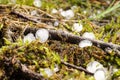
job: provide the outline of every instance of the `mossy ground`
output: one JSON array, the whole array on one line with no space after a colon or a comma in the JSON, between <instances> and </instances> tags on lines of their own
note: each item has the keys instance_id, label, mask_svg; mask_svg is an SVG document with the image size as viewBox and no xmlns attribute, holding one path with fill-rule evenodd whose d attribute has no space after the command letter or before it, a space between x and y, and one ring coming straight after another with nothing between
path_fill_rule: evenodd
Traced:
<instances>
[{"instance_id":1,"label":"mossy ground","mask_svg":"<svg viewBox=\"0 0 120 80\"><path fill-rule=\"evenodd\" d=\"M99 61L104 67L109 68L111 66L115 67L119 69L120 65L120 59L119 57L115 55L115 52L107 53L101 49L94 46L84 48L80 48L77 44L72 44L65 42L52 40L48 40L46 43L42 44L36 40L31 43L26 43L24 44L22 40L23 35L22 33L24 29L25 26L36 27L40 27L31 21L29 21L20 17L10 14L9 13L11 10L11 8L6 8L4 9L0 9L1 10L0 17L1 18L0 23L0 31L1 35L0 44L1 48L0 49L0 78L3 79L11 79L11 76L17 74L15 70L13 70L7 74L6 75L7 70L4 65L3 63L5 58L11 59L14 58L24 64L31 70L39 73L40 72L42 68L44 68L48 67L52 69L54 68L55 64L58 64L60 70L51 77L47 79L54 80L69 80L67 79L74 80L94 80L93 76L89 75L83 71L80 71L66 66L62 64L60 60L62 59L72 64L86 68L87 63L88 63L94 60ZM75 17L71 19L73 20L69 20L66 22L60 23L58 27L55 27L55 29L59 29L67 31L79 36L80 36L85 32L93 32L95 35L97 40L101 40L105 42L112 42L112 43L120 45L120 11L119 13L120 8L115 9L115 10L103 15L104 16L98 16L107 10L108 6L111 8L113 7L115 3L111 4L109 4L105 1L103 0L103 2L95 0L88 0L84 1L80 0L44 0L43 2L42 0L42 5L41 9L55 17L61 20L65 20L64 19L60 14L55 15L51 14L52 9L54 8L59 9L61 8L65 10L70 9L71 9L71 6L76 6L78 7L74 10L75 14ZM74 32L72 29L72 24L76 21L80 22L84 25L83 30L79 33ZM36 8L34 8L23 6L17 6L17 8L14 4L12 7L21 12L31 12L32 10L36 10ZM30 1L29 5L27 2L28 1L30 0L25 0L26 2L19 2L19 0L18 0L17 4L18 3L22 5L28 5L32 6L31 2L33 1L31 0ZM42 22L46 24L55 22L53 21L49 21L43 20ZM10 34L6 31L9 30L13 32L14 33ZM42 16L42 17L51 19L49 18L51 17ZM120 75L119 72L118 74L114 75L115 77ZM13 67L17 69L17 64ZM8 23L4 23L4 19L6 22ZM8 3L8 1L5 2ZM97 13L100 12L99 14ZM22 80L24 79L23 77Z\"/></svg>"}]
</instances>

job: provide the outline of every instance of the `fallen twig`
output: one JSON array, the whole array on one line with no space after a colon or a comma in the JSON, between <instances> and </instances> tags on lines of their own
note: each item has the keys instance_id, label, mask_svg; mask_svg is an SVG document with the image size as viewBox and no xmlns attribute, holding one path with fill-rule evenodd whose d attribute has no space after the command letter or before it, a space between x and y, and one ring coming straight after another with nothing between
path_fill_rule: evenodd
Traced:
<instances>
[{"instance_id":1,"label":"fallen twig","mask_svg":"<svg viewBox=\"0 0 120 80\"><path fill-rule=\"evenodd\" d=\"M96 46L104 50L104 49L108 47L112 49L115 49L120 50L120 46L115 44L103 42L104 41L90 39L79 36L68 33L63 32L63 31L49 30L50 35L51 33L51 38L55 40L63 40L63 39L67 42L73 43L76 44L80 44L78 43L82 40L88 40L92 42L94 46ZM120 55L119 54L119 56L120 56Z\"/></svg>"},{"instance_id":2,"label":"fallen twig","mask_svg":"<svg viewBox=\"0 0 120 80\"><path fill-rule=\"evenodd\" d=\"M36 22L37 23L41 23L41 19L43 21L58 21L62 23L63 22L79 22L79 20L68 20L64 19L50 18L41 18L30 15L29 14L21 13L13 9L13 11L11 11L11 13L17 15L26 19L30 21Z\"/></svg>"},{"instance_id":3,"label":"fallen twig","mask_svg":"<svg viewBox=\"0 0 120 80\"><path fill-rule=\"evenodd\" d=\"M75 35L71 34L72 33L67 33L63 31L55 30L48 30L50 34L50 38L48 39L55 40L68 42L74 44L79 44L80 41L84 40L88 40L92 42L94 46L98 47L104 50L109 47L110 48L114 50L115 49L120 51L120 46L115 44L103 42L104 41L90 39ZM26 34L30 32L33 32L35 35L35 33L37 29L35 28L26 28L25 32L23 33ZM120 54L115 53L119 56L120 56Z\"/></svg>"},{"instance_id":4,"label":"fallen twig","mask_svg":"<svg viewBox=\"0 0 120 80\"><path fill-rule=\"evenodd\" d=\"M20 72L18 74L22 75L23 77L31 80L47 80L39 73L34 72L26 67L24 64L20 63L20 61L16 60L14 56L12 59L5 58L3 64L6 64L4 65L8 68L10 68L15 69L11 72L18 70L17 72ZM16 66L15 65L17 65L17 69ZM17 74L16 72L15 74Z\"/></svg>"},{"instance_id":5,"label":"fallen twig","mask_svg":"<svg viewBox=\"0 0 120 80\"><path fill-rule=\"evenodd\" d=\"M96 40L94 40L86 38L79 36L78 36L71 34L66 33L63 31L49 30L50 36L51 34L51 39L56 40L64 40L64 41L72 43L77 44L82 40L90 40L93 44L94 45L104 50L106 49L104 48L108 48L108 47L114 50L117 49L115 50L120 50L120 46L115 44L110 43L106 43L102 41ZM13 10L12 13L13 13L24 18L37 23L41 23L39 21L35 19L30 17L30 16L20 13L18 13L18 12ZM46 24L46 26L50 26L48 25ZM120 54L116 54L119 55L120 57Z\"/></svg>"},{"instance_id":6,"label":"fallen twig","mask_svg":"<svg viewBox=\"0 0 120 80\"><path fill-rule=\"evenodd\" d=\"M3 8L1 9L10 8L12 7L12 5L8 5L0 4L0 9Z\"/></svg>"},{"instance_id":7,"label":"fallen twig","mask_svg":"<svg viewBox=\"0 0 120 80\"><path fill-rule=\"evenodd\" d=\"M28 20L33 22L38 23L36 24L40 27L49 28L54 28L54 27L41 22L40 20L39 22L40 18L32 18L34 17L23 13L20 13L16 11L13 11L10 13L15 14Z\"/></svg>"},{"instance_id":8,"label":"fallen twig","mask_svg":"<svg viewBox=\"0 0 120 80\"><path fill-rule=\"evenodd\" d=\"M68 63L62 60L61 59L61 63L69 67L71 67L78 70L83 71L91 75L92 75L94 74L88 71L82 67L79 67L75 65Z\"/></svg>"},{"instance_id":9,"label":"fallen twig","mask_svg":"<svg viewBox=\"0 0 120 80\"><path fill-rule=\"evenodd\" d=\"M55 19L55 17L48 13L40 9L33 7L24 5L21 7L28 9L32 8L30 9L36 9L37 11L42 13L50 17L51 18Z\"/></svg>"},{"instance_id":10,"label":"fallen twig","mask_svg":"<svg viewBox=\"0 0 120 80\"><path fill-rule=\"evenodd\" d=\"M22 72L24 76L25 74L28 78L29 76L29 79L40 80L45 80L41 74L39 73L34 72L26 67L25 65L21 64L21 66L20 67L22 68L20 68Z\"/></svg>"}]
</instances>

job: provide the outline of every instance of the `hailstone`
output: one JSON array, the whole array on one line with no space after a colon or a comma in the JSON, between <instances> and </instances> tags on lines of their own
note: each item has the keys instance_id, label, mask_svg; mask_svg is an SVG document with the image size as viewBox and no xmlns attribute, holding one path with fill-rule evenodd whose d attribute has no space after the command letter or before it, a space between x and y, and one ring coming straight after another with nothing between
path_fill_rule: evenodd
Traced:
<instances>
[{"instance_id":1,"label":"hailstone","mask_svg":"<svg viewBox=\"0 0 120 80\"><path fill-rule=\"evenodd\" d=\"M50 77L55 73L59 71L58 65L56 64L55 63L55 68L53 70L49 68L44 68L42 69L45 74L48 76L46 77ZM44 75L42 72L41 75Z\"/></svg>"},{"instance_id":2,"label":"hailstone","mask_svg":"<svg viewBox=\"0 0 120 80\"><path fill-rule=\"evenodd\" d=\"M41 0L34 0L33 5L36 7L41 7L42 5L42 4Z\"/></svg>"},{"instance_id":3,"label":"hailstone","mask_svg":"<svg viewBox=\"0 0 120 80\"><path fill-rule=\"evenodd\" d=\"M74 17L74 12L71 10L67 10L65 11L61 11L61 13L60 14L67 19L70 19Z\"/></svg>"},{"instance_id":4,"label":"hailstone","mask_svg":"<svg viewBox=\"0 0 120 80\"><path fill-rule=\"evenodd\" d=\"M79 32L83 29L83 25L78 23L74 23L73 26L73 30L77 32Z\"/></svg>"},{"instance_id":5,"label":"hailstone","mask_svg":"<svg viewBox=\"0 0 120 80\"><path fill-rule=\"evenodd\" d=\"M98 69L95 71L94 76L95 80L106 80L106 74L103 68L99 68L101 69Z\"/></svg>"},{"instance_id":6,"label":"hailstone","mask_svg":"<svg viewBox=\"0 0 120 80\"><path fill-rule=\"evenodd\" d=\"M95 35L91 32L85 32L82 36L86 38L93 39L95 39Z\"/></svg>"},{"instance_id":7,"label":"hailstone","mask_svg":"<svg viewBox=\"0 0 120 80\"><path fill-rule=\"evenodd\" d=\"M93 61L89 63L88 64L86 68L89 72L94 73L95 73L97 69L99 69L103 68L103 65L96 61Z\"/></svg>"},{"instance_id":8,"label":"hailstone","mask_svg":"<svg viewBox=\"0 0 120 80\"><path fill-rule=\"evenodd\" d=\"M35 36L37 40L38 38L40 42L43 43L47 41L49 37L49 33L48 30L44 29L39 29L38 31L37 29Z\"/></svg>"},{"instance_id":9,"label":"hailstone","mask_svg":"<svg viewBox=\"0 0 120 80\"><path fill-rule=\"evenodd\" d=\"M54 14L56 14L58 11L56 9L52 9L51 13Z\"/></svg>"},{"instance_id":10,"label":"hailstone","mask_svg":"<svg viewBox=\"0 0 120 80\"><path fill-rule=\"evenodd\" d=\"M25 37L24 35L23 41L24 43L28 41L29 43L35 40L35 38L33 34L32 33L28 33Z\"/></svg>"},{"instance_id":11,"label":"hailstone","mask_svg":"<svg viewBox=\"0 0 120 80\"><path fill-rule=\"evenodd\" d=\"M79 43L79 47L83 48L88 46L92 46L92 42L88 40L83 40Z\"/></svg>"}]
</instances>

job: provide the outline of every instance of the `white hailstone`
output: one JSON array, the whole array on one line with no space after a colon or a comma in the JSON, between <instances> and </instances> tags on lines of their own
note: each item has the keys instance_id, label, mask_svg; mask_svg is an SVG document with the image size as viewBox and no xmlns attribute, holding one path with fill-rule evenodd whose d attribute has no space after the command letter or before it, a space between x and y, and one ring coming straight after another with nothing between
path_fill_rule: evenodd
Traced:
<instances>
[{"instance_id":1,"label":"white hailstone","mask_svg":"<svg viewBox=\"0 0 120 80\"><path fill-rule=\"evenodd\" d=\"M44 71L47 75L49 77L53 75L55 73L49 68L45 68Z\"/></svg>"},{"instance_id":2,"label":"white hailstone","mask_svg":"<svg viewBox=\"0 0 120 80\"><path fill-rule=\"evenodd\" d=\"M59 25L59 21L55 21L54 24L54 26L58 26Z\"/></svg>"},{"instance_id":3,"label":"white hailstone","mask_svg":"<svg viewBox=\"0 0 120 80\"><path fill-rule=\"evenodd\" d=\"M37 11L36 10L32 10L34 11L31 11L31 15L33 16L38 15Z\"/></svg>"},{"instance_id":4,"label":"white hailstone","mask_svg":"<svg viewBox=\"0 0 120 80\"><path fill-rule=\"evenodd\" d=\"M86 38L93 39L95 39L95 35L91 32L85 32L82 36Z\"/></svg>"},{"instance_id":5,"label":"white hailstone","mask_svg":"<svg viewBox=\"0 0 120 80\"><path fill-rule=\"evenodd\" d=\"M95 80L106 80L106 74L103 68L99 68L101 69L98 69L95 71L94 76Z\"/></svg>"},{"instance_id":6,"label":"white hailstone","mask_svg":"<svg viewBox=\"0 0 120 80\"><path fill-rule=\"evenodd\" d=\"M65 11L61 11L61 15L67 19L72 19L70 18L74 17L74 12L71 10L67 10Z\"/></svg>"},{"instance_id":7,"label":"white hailstone","mask_svg":"<svg viewBox=\"0 0 120 80\"><path fill-rule=\"evenodd\" d=\"M69 78L71 79L67 79L70 80L77 80L74 78Z\"/></svg>"},{"instance_id":8,"label":"white hailstone","mask_svg":"<svg viewBox=\"0 0 120 80\"><path fill-rule=\"evenodd\" d=\"M102 12L99 10L97 10L97 14L100 14Z\"/></svg>"},{"instance_id":9,"label":"white hailstone","mask_svg":"<svg viewBox=\"0 0 120 80\"><path fill-rule=\"evenodd\" d=\"M57 64L55 64L55 68L53 69L54 73L59 71L59 68Z\"/></svg>"},{"instance_id":10,"label":"white hailstone","mask_svg":"<svg viewBox=\"0 0 120 80\"><path fill-rule=\"evenodd\" d=\"M35 40L35 38L33 34L32 33L28 33L25 37L24 35L23 41L24 43L28 41L29 43Z\"/></svg>"},{"instance_id":11,"label":"white hailstone","mask_svg":"<svg viewBox=\"0 0 120 80\"><path fill-rule=\"evenodd\" d=\"M86 14L87 12L88 11L84 10L83 13Z\"/></svg>"},{"instance_id":12,"label":"white hailstone","mask_svg":"<svg viewBox=\"0 0 120 80\"><path fill-rule=\"evenodd\" d=\"M113 69L113 73L117 72L119 70L115 68Z\"/></svg>"},{"instance_id":13,"label":"white hailstone","mask_svg":"<svg viewBox=\"0 0 120 80\"><path fill-rule=\"evenodd\" d=\"M106 0L107 4L110 4L111 2L112 1Z\"/></svg>"},{"instance_id":14,"label":"white hailstone","mask_svg":"<svg viewBox=\"0 0 120 80\"><path fill-rule=\"evenodd\" d=\"M93 14L88 17L90 18L96 18L96 14Z\"/></svg>"},{"instance_id":15,"label":"white hailstone","mask_svg":"<svg viewBox=\"0 0 120 80\"><path fill-rule=\"evenodd\" d=\"M74 6L71 7L72 10L74 10L78 7L74 5Z\"/></svg>"},{"instance_id":16,"label":"white hailstone","mask_svg":"<svg viewBox=\"0 0 120 80\"><path fill-rule=\"evenodd\" d=\"M50 77L55 73L59 71L58 65L55 65L55 68L53 70L49 68L44 68L43 70L46 75L47 73L47 77ZM42 72L41 75L43 75Z\"/></svg>"},{"instance_id":17,"label":"white hailstone","mask_svg":"<svg viewBox=\"0 0 120 80\"><path fill-rule=\"evenodd\" d=\"M73 30L77 32L79 32L83 29L83 25L78 23L74 23L73 26Z\"/></svg>"},{"instance_id":18,"label":"white hailstone","mask_svg":"<svg viewBox=\"0 0 120 80\"><path fill-rule=\"evenodd\" d=\"M40 42L43 43L47 41L49 37L49 33L48 30L44 29L39 29L38 31L37 29L35 36L37 40L38 38Z\"/></svg>"},{"instance_id":19,"label":"white hailstone","mask_svg":"<svg viewBox=\"0 0 120 80\"><path fill-rule=\"evenodd\" d=\"M15 4L16 4L16 0L10 0L10 3Z\"/></svg>"},{"instance_id":20,"label":"white hailstone","mask_svg":"<svg viewBox=\"0 0 120 80\"><path fill-rule=\"evenodd\" d=\"M61 8L57 11L62 12L64 10Z\"/></svg>"},{"instance_id":21,"label":"white hailstone","mask_svg":"<svg viewBox=\"0 0 120 80\"><path fill-rule=\"evenodd\" d=\"M92 42L88 40L83 40L79 43L79 47L83 48L88 46L92 46Z\"/></svg>"},{"instance_id":22,"label":"white hailstone","mask_svg":"<svg viewBox=\"0 0 120 80\"><path fill-rule=\"evenodd\" d=\"M34 0L33 5L36 7L41 7L42 5L42 4L41 0Z\"/></svg>"},{"instance_id":23,"label":"white hailstone","mask_svg":"<svg viewBox=\"0 0 120 80\"><path fill-rule=\"evenodd\" d=\"M59 12L55 9L52 9L51 13L54 14L58 13Z\"/></svg>"},{"instance_id":24,"label":"white hailstone","mask_svg":"<svg viewBox=\"0 0 120 80\"><path fill-rule=\"evenodd\" d=\"M66 11L60 11L61 13L60 14L64 17L66 17Z\"/></svg>"},{"instance_id":25,"label":"white hailstone","mask_svg":"<svg viewBox=\"0 0 120 80\"><path fill-rule=\"evenodd\" d=\"M94 73L95 73L97 69L99 69L103 68L103 65L96 61L93 61L89 63L88 64L86 68L89 72ZM99 75L100 75L100 74L99 73Z\"/></svg>"}]
</instances>

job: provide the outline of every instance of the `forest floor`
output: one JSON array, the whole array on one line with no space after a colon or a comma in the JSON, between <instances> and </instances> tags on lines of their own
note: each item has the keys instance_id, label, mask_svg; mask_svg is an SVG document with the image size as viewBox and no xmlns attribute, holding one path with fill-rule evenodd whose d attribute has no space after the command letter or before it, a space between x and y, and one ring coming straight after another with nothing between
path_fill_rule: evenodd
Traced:
<instances>
[{"instance_id":1,"label":"forest floor","mask_svg":"<svg viewBox=\"0 0 120 80\"><path fill-rule=\"evenodd\" d=\"M86 69L88 64L93 61L99 62L106 70L105 75L106 73L106 80L120 80L120 43L120 1L114 0L102 1L96 0L76 1L72 0L67 2L63 0L59 1L59 0L52 1L48 0L44 0L42 3L43 6L41 8L37 8L34 6L14 4L0 4L0 61L0 80L95 80L93 73ZM31 42L24 42L24 38L29 32L35 35L36 31L45 28L49 33L49 37L46 42L42 43L37 39ZM88 40L92 42L92 46L82 47L79 45L82 40ZM91 32L95 35L95 39L86 38L82 36L85 32ZM76 31L73 27L73 23L80 23L84 28L80 31ZM66 11L68 10L72 10L74 15L70 15L66 16L61 14L61 11Z\"/></svg>"}]
</instances>

